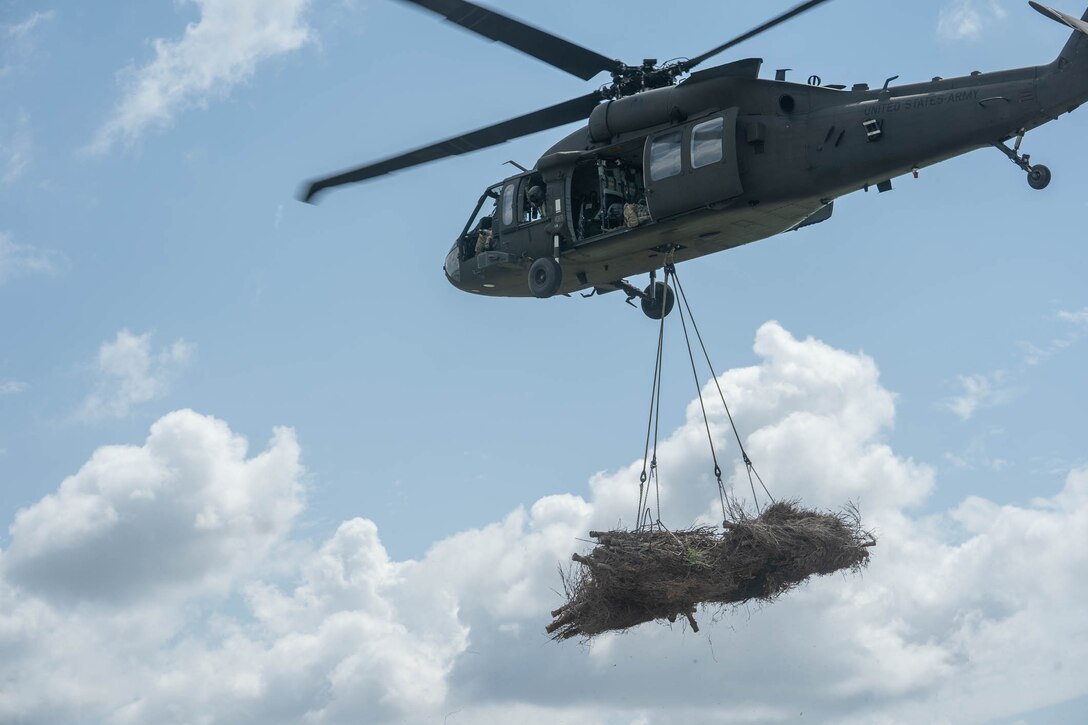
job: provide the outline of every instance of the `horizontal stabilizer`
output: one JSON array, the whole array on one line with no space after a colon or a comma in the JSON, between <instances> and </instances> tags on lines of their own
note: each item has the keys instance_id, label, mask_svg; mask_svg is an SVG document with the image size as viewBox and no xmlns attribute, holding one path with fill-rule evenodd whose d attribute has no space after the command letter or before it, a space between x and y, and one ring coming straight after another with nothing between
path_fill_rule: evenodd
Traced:
<instances>
[{"instance_id":1,"label":"horizontal stabilizer","mask_svg":"<svg viewBox=\"0 0 1088 725\"><path fill-rule=\"evenodd\" d=\"M807 226L819 223L827 220L832 217L834 206L834 201L830 201L811 214L792 228L791 230L795 231Z\"/></svg>"},{"instance_id":2,"label":"horizontal stabilizer","mask_svg":"<svg viewBox=\"0 0 1088 725\"><path fill-rule=\"evenodd\" d=\"M1079 19L1038 3L1033 0L1029 0L1029 5L1042 14L1056 21L1087 35L1088 35L1088 23L1083 20Z\"/></svg>"}]
</instances>

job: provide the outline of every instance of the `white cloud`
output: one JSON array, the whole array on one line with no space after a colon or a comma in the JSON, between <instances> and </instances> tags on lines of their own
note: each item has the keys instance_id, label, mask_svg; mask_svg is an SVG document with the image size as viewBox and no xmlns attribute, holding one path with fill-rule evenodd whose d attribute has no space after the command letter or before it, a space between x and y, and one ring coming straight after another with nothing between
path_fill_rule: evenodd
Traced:
<instances>
[{"instance_id":1,"label":"white cloud","mask_svg":"<svg viewBox=\"0 0 1088 725\"><path fill-rule=\"evenodd\" d=\"M54 274L59 273L64 265L65 259L60 253L27 245L16 244L7 233L0 231L0 284L17 277L35 274Z\"/></svg>"},{"instance_id":2,"label":"white cloud","mask_svg":"<svg viewBox=\"0 0 1088 725\"><path fill-rule=\"evenodd\" d=\"M1011 465L1009 461L1003 458L991 455L989 451L992 442L999 441L1007 433L1002 427L994 427L975 434L964 448L957 452L946 452L943 456L944 460L954 469L963 470L986 470L998 473L1007 468ZM1062 470L1066 471L1070 470L1070 466L1065 466Z\"/></svg>"},{"instance_id":3,"label":"white cloud","mask_svg":"<svg viewBox=\"0 0 1088 725\"><path fill-rule=\"evenodd\" d=\"M1078 311L1070 311L1062 310L1058 312L1059 319L1078 325L1088 325L1088 308L1084 308Z\"/></svg>"},{"instance_id":4,"label":"white cloud","mask_svg":"<svg viewBox=\"0 0 1088 725\"><path fill-rule=\"evenodd\" d=\"M16 116L13 129L9 133L5 133L0 128L0 184L10 186L22 176L30 162L33 149L32 133L28 114L21 108Z\"/></svg>"},{"instance_id":5,"label":"white cloud","mask_svg":"<svg viewBox=\"0 0 1088 725\"><path fill-rule=\"evenodd\" d=\"M27 19L20 23L12 25L4 26L4 30L10 39L16 39L25 38L41 23L53 20L56 13L52 10L46 11L36 11L30 15Z\"/></svg>"},{"instance_id":6,"label":"white cloud","mask_svg":"<svg viewBox=\"0 0 1088 725\"><path fill-rule=\"evenodd\" d=\"M0 395L8 395L24 392L30 387L26 382L16 381L8 380L10 381L0 381Z\"/></svg>"},{"instance_id":7,"label":"white cloud","mask_svg":"<svg viewBox=\"0 0 1088 725\"><path fill-rule=\"evenodd\" d=\"M963 389L963 393L948 400L942 405L965 421L969 420L979 408L994 407L1008 402L1012 397L1012 392L1006 385L1009 375L1004 371L996 371L989 374L975 374L959 376L959 382Z\"/></svg>"},{"instance_id":8,"label":"white cloud","mask_svg":"<svg viewBox=\"0 0 1088 725\"><path fill-rule=\"evenodd\" d=\"M103 447L54 494L18 515L0 562L0 720L43 722L417 723L599 723L770 722L801 717L817 722L873 723L947 721L973 723L1020 714L1088 693L1088 623L1082 615L1088 584L1088 469L1070 473L1057 494L1006 507L972 496L939 516L914 513L935 485L933 470L897 455L881 438L894 422L894 397L881 386L875 362L810 339L799 340L772 322L757 333L758 365L725 373L720 379L748 438L749 450L776 494L824 507L859 498L866 521L881 537L865 575L822 578L758 612L700 616L702 633L651 625L600 639L590 648L547 642L542 629L559 600L556 561L566 561L588 529L631 519L639 464L593 477L588 499L566 494L546 496L492 524L438 541L418 560L391 559L372 521L352 518L312 550L292 550L286 536L301 504L298 446L290 431L278 431L265 453L247 459L244 443L220 421L182 410L160 420L143 446ZM703 422L690 407L688 419L659 448L666 519L678 527L715 510ZM712 413L717 439L728 439L720 409Z\"/></svg>"},{"instance_id":9,"label":"white cloud","mask_svg":"<svg viewBox=\"0 0 1088 725\"><path fill-rule=\"evenodd\" d=\"M1014 389L1030 369L1043 364L1077 344L1088 332L1088 309L1073 312L1060 309L1055 316L1057 320L1068 323L1072 328L1044 343L1039 344L1022 340L1015 343L1020 352L1020 360L1012 371L1003 370L959 376L959 382L963 390L962 394L941 403L941 407L958 415L962 420L967 421L980 409L1006 404L1014 398ZM949 460L955 465L957 457L953 455Z\"/></svg>"},{"instance_id":10,"label":"white cloud","mask_svg":"<svg viewBox=\"0 0 1088 725\"><path fill-rule=\"evenodd\" d=\"M186 367L195 352L194 346L180 339L155 354L151 348L151 333L136 335L125 329L120 331L114 341L103 343L99 350L96 367L98 378L95 389L84 401L79 412L81 419L91 419L127 416L133 406L156 399L166 394L178 373Z\"/></svg>"},{"instance_id":11,"label":"white cloud","mask_svg":"<svg viewBox=\"0 0 1088 725\"><path fill-rule=\"evenodd\" d=\"M285 534L302 505L298 443L290 429L277 429L266 451L247 460L247 440L233 434L223 422L184 410L167 415L154 424L144 446L110 446L99 449L77 473L65 479L56 493L19 512L10 528L11 544L2 557L5 580L54 601L95 600L127 601L164 589L208 586L209 582L232 581L239 570L263 557Z\"/></svg>"},{"instance_id":12,"label":"white cloud","mask_svg":"<svg viewBox=\"0 0 1088 725\"><path fill-rule=\"evenodd\" d=\"M1022 341L1017 343L1022 352L1024 365L1031 367L1042 363L1078 343L1088 332L1088 308L1077 311L1059 310L1056 315L1057 319L1070 324L1073 328L1041 346L1030 342Z\"/></svg>"},{"instance_id":13,"label":"white cloud","mask_svg":"<svg viewBox=\"0 0 1088 725\"><path fill-rule=\"evenodd\" d=\"M32 54L34 47L33 31L40 25L54 19L56 13L52 10L34 12L25 20L15 24L0 24L0 78L10 74L21 63Z\"/></svg>"},{"instance_id":14,"label":"white cloud","mask_svg":"<svg viewBox=\"0 0 1088 725\"><path fill-rule=\"evenodd\" d=\"M997 0L953 0L938 12L937 36L946 40L974 40L980 38L984 29L994 22L1003 19L1007 13Z\"/></svg>"},{"instance_id":15,"label":"white cloud","mask_svg":"<svg viewBox=\"0 0 1088 725\"><path fill-rule=\"evenodd\" d=\"M190 108L206 106L209 100L226 95L233 87L248 80L262 61L299 49L311 40L313 34L302 18L310 0L192 0L200 9L200 20L188 25L180 40L155 39L155 58L143 67L127 69L123 74L125 91L113 114L98 132L90 147L91 152L104 153L118 142L130 143L142 136L149 128L169 126L178 113Z\"/></svg>"}]
</instances>

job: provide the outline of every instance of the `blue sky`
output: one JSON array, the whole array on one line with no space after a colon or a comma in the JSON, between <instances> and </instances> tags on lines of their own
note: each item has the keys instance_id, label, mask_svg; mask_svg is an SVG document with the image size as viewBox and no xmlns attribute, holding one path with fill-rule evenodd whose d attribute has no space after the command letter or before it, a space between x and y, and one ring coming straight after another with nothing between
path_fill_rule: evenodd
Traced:
<instances>
[{"instance_id":1,"label":"blue sky","mask_svg":"<svg viewBox=\"0 0 1088 725\"><path fill-rule=\"evenodd\" d=\"M757 721L785 719L790 708L838 721L936 721L956 706L968 721L1081 722L1088 691L1067 674L1088 660L1088 632L1078 620L1088 565L1088 452L1083 418L1088 340L1085 117L1077 112L1028 135L1024 149L1055 172L1050 188L1037 193L999 152L982 150L895 181L894 192L844 197L828 223L683 265L680 270L719 370L724 374L772 489L832 507L856 497L885 537L865 578L825 580L762 612L726 615L703 636L653 627L586 649L553 647L539 632L559 584L555 571L593 521L611 525L633 494L628 467L641 455L655 328L619 299L500 300L463 295L443 279L440 262L482 189L508 173L507 158L529 166L562 129L332 193L314 208L293 200L301 181L579 95L594 87L392 0L220 0L97 4L0 1L0 519L0 636L19 652L0 697L0 719L140 722L174 711L180 719L353 722L364 716L426 721L459 710L462 723L519 717L528 721L668 722L684 713ZM901 3L838 0L723 57L763 56L765 76L782 66L835 83L908 81L1049 62L1069 33L1011 0L929 0ZM503 10L625 62L695 55L790 3L595 3L513 1ZM673 338L661 423L673 438L672 523L685 526L705 510L707 452L687 446L694 394ZM721 653L757 648L791 695L756 685ZM658 710L639 697L649 683L682 679L686 709ZM845 621L857 621L841 658L821 663L790 632L833 643ZM723 679L752 684L752 694L731 702L695 691ZM300 640L314 645L304 669L283 653ZM1008 594L1046 571L1052 583L1033 594ZM169 681L207 690L184 707ZM125 646L98 639L131 628L139 633ZM646 647L662 648L664 662L633 662ZM239 674L228 688L206 678L221 669ZM289 703L272 696L286 682L298 693ZM129 660L147 663L136 675L119 676ZM952 693L926 674L965 683ZM518 554L491 561L488 546ZM1010 695L1016 677L1033 691ZM1039 551L1039 571L1020 559ZM864 652L882 664L867 675Z\"/></svg>"}]
</instances>

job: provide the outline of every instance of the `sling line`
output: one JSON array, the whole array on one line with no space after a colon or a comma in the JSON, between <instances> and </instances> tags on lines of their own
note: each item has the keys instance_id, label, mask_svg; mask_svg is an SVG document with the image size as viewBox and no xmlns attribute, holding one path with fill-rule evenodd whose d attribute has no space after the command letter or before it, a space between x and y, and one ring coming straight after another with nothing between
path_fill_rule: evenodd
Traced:
<instances>
[{"instance_id":1,"label":"sling line","mask_svg":"<svg viewBox=\"0 0 1088 725\"><path fill-rule=\"evenodd\" d=\"M660 321L654 373L643 460L643 469L640 476L639 499L636 520L636 528L641 529L645 526L653 527L650 519L648 479L652 481L656 498L657 510L656 524L661 525L659 482L657 472L657 449L659 433L659 420L663 359L664 327L665 317L663 314ZM653 453L649 466L649 475L647 471L647 461L650 450L651 425L653 430ZM665 290L669 290L668 283L671 272L666 268L665 275ZM663 309L666 300L662 300Z\"/></svg>"},{"instance_id":2,"label":"sling line","mask_svg":"<svg viewBox=\"0 0 1088 725\"><path fill-rule=\"evenodd\" d=\"M776 501L755 467L744 446L730 409L726 401L717 375L674 265L671 261L664 266L664 298L661 303L663 312L667 309L668 295L674 294L669 282L673 280L680 303L678 310L692 372L710 448L724 523L728 518L727 494L722 478L722 472L717 456L687 322L691 321L691 330L695 335L726 414L746 468L754 504L759 514L762 510L754 483L758 481L765 495L772 502ZM659 328L643 458L643 466L640 478L636 529L662 527L657 452L659 433L660 409L662 381L665 322L666 314L662 314ZM656 519L652 518L649 483L653 484L656 507Z\"/></svg>"}]
</instances>

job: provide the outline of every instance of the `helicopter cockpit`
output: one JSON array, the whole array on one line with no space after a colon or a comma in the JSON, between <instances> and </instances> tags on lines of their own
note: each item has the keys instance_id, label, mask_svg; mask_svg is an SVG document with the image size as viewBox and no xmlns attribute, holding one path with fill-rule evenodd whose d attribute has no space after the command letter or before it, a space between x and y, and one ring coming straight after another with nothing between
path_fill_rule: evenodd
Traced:
<instances>
[{"instance_id":1,"label":"helicopter cockpit","mask_svg":"<svg viewBox=\"0 0 1088 725\"><path fill-rule=\"evenodd\" d=\"M446 257L444 269L447 276L456 286L486 294L512 283L523 284L524 262L552 251L555 233L548 228L549 187L541 172L532 170L488 187L479 198L469 219ZM472 270L471 283L461 284L464 270ZM555 185L554 190L562 189L562 185Z\"/></svg>"}]
</instances>

